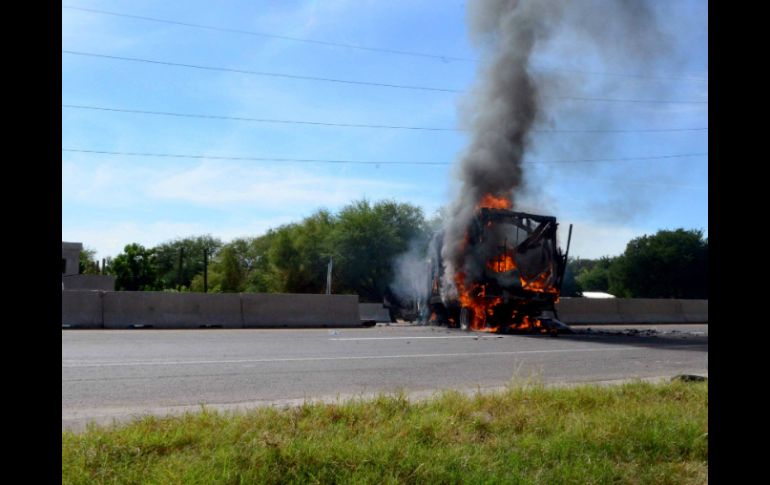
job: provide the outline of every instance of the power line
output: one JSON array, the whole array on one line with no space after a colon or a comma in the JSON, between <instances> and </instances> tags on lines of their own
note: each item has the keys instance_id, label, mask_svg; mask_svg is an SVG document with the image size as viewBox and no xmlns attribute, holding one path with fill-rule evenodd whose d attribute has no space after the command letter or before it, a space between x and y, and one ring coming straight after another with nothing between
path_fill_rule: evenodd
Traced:
<instances>
[{"instance_id":1,"label":"power line","mask_svg":"<svg viewBox=\"0 0 770 485\"><path fill-rule=\"evenodd\" d=\"M478 59L410 51L399 50L342 43L295 37L231 28L192 23L146 16L142 16L88 8L62 5L63 9L76 10L99 14L174 25L216 31L240 34L298 42L345 48L434 59L444 61L478 62ZM655 80L681 80L703 82L708 82L707 78L691 76L653 76L636 74L604 72L557 68L542 66L538 66L538 70L545 71L586 74L600 76L635 78Z\"/></svg>"},{"instance_id":2,"label":"power line","mask_svg":"<svg viewBox=\"0 0 770 485\"><path fill-rule=\"evenodd\" d=\"M62 8L84 11L105 15L108 15L182 26L217 31L241 34L278 39L336 47L340 47L386 53L431 58L446 61L476 62L477 59L452 56L433 54L374 47L309 39L238 29L191 23L152 17L133 15L94 9L62 5Z\"/></svg>"},{"instance_id":3,"label":"power line","mask_svg":"<svg viewBox=\"0 0 770 485\"><path fill-rule=\"evenodd\" d=\"M635 161L652 160L656 160L691 157L708 156L707 152L702 153L680 154L653 156L636 157L614 158L582 159L566 160L535 161L531 162L522 162L522 164L551 164L574 163L587 163L610 162Z\"/></svg>"},{"instance_id":4,"label":"power line","mask_svg":"<svg viewBox=\"0 0 770 485\"><path fill-rule=\"evenodd\" d=\"M560 72L570 74L578 74L598 76L617 77L626 78L643 79L657 81L667 81L671 80L701 82L708 82L708 78L693 76L652 76L639 74L621 73L610 72L590 71L576 69L556 68L543 65L536 65L536 70L541 71Z\"/></svg>"},{"instance_id":5,"label":"power line","mask_svg":"<svg viewBox=\"0 0 770 485\"><path fill-rule=\"evenodd\" d=\"M565 130L533 130L534 132L543 133L643 133L666 132L676 132L699 131L708 131L708 127L701 128L672 128L650 129L585 129L581 130L579 129L571 130L573 129Z\"/></svg>"},{"instance_id":6,"label":"power line","mask_svg":"<svg viewBox=\"0 0 770 485\"><path fill-rule=\"evenodd\" d=\"M639 182L619 180L605 179L590 177L592 178L587 178L571 179L574 180L593 181L603 183L643 186L667 188L671 188L691 190L708 190L708 187L675 184L657 183Z\"/></svg>"},{"instance_id":7,"label":"power line","mask_svg":"<svg viewBox=\"0 0 770 485\"><path fill-rule=\"evenodd\" d=\"M166 116L194 118L252 122L269 123L299 124L344 127L386 129L424 130L431 131L461 131L453 128L425 127L404 126L388 125L364 124L355 124L311 121L295 120L285 120L228 116L169 112L135 110L90 106L76 105L67 105L63 104L62 107L68 108L85 109L118 112Z\"/></svg>"},{"instance_id":8,"label":"power line","mask_svg":"<svg viewBox=\"0 0 770 485\"><path fill-rule=\"evenodd\" d=\"M63 53L75 55L104 58L135 62L149 63L153 64L197 69L204 70L229 72L252 75L307 80L362 85L407 89L433 91L458 93L463 92L459 90L421 86L416 86L360 81L346 80L340 79L298 75L227 68L161 61L141 58L135 58L109 55L81 52L76 51L62 50Z\"/></svg>"},{"instance_id":9,"label":"power line","mask_svg":"<svg viewBox=\"0 0 770 485\"><path fill-rule=\"evenodd\" d=\"M451 165L451 163L443 162L384 162L368 161L346 160L312 159L299 159L285 158L263 157L247 157L219 156L180 154L155 153L121 152L62 148L62 152L68 152L115 155L143 157L155 157L172 158L195 159L229 160L234 161L262 161L285 162L310 163L349 164L374 165Z\"/></svg>"},{"instance_id":10,"label":"power line","mask_svg":"<svg viewBox=\"0 0 770 485\"><path fill-rule=\"evenodd\" d=\"M194 159L226 160L237 161L261 161L305 163L353 164L368 165L419 165L444 166L453 165L453 163L445 162L392 161L388 162L349 160L277 158L273 157L241 157L227 156L155 153L131 152L123 152L62 148L63 152L99 154L142 157L152 157ZM585 163L654 160L706 156L707 153L675 154L669 155L638 157L614 158L586 159L539 161L521 162L526 165L539 164Z\"/></svg>"},{"instance_id":11,"label":"power line","mask_svg":"<svg viewBox=\"0 0 770 485\"><path fill-rule=\"evenodd\" d=\"M285 78L339 83L405 89L458 93L465 92L455 89L442 88L423 86L405 85L363 81L346 80L334 78L294 75L290 74L248 70L180 63L165 61L91 53L67 50L62 50L62 53L76 55L152 64L205 70L229 72L252 75ZM708 101L689 100L685 101L665 100L623 99L568 96L543 96L547 98L602 102L631 103L680 104L708 104Z\"/></svg>"},{"instance_id":12,"label":"power line","mask_svg":"<svg viewBox=\"0 0 770 485\"><path fill-rule=\"evenodd\" d=\"M325 126L382 129L422 130L427 131L461 132L465 131L457 128L427 127L389 125L340 123L299 120L289 120L227 116L222 115L200 114L158 111L137 110L129 109L94 106L62 104L63 108L91 110L163 116L238 121L266 123L293 124L318 125ZM652 129L618 130L605 129L533 130L538 133L626 133L649 132L672 132L705 131L709 128L670 128Z\"/></svg>"}]
</instances>

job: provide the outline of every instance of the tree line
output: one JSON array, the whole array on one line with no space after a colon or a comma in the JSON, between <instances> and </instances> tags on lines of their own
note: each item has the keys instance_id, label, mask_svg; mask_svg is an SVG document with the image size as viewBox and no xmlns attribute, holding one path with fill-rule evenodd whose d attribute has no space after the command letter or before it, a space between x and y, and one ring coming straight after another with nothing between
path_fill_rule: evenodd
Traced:
<instances>
[{"instance_id":1,"label":"tree line","mask_svg":"<svg viewBox=\"0 0 770 485\"><path fill-rule=\"evenodd\" d=\"M421 241L427 246L429 225L421 209L413 205L391 201L372 202L361 200L348 205L335 214L325 210L319 210L301 221L272 229L262 236L238 238L226 243L210 236L186 237L148 248L136 243L127 245L122 253L106 262L104 272L116 276L116 290L167 291L204 291L204 260L208 260L206 275L207 292L263 292L322 293L326 291L327 268L331 260L333 266L332 293L358 294L362 301L381 302L393 277L393 262L397 256L405 252L413 241Z\"/></svg>"},{"instance_id":2,"label":"tree line","mask_svg":"<svg viewBox=\"0 0 770 485\"><path fill-rule=\"evenodd\" d=\"M704 239L702 231L680 229L674 230L660 230L655 234L638 237L628 243L623 254L615 257L606 256L598 259L572 259L568 262L562 294L566 296L580 296L585 291L595 291L609 293L618 297L637 298L663 298L708 299L708 238Z\"/></svg>"},{"instance_id":3,"label":"tree line","mask_svg":"<svg viewBox=\"0 0 770 485\"><path fill-rule=\"evenodd\" d=\"M257 237L238 238L226 243L209 235L181 238L147 248L137 243L127 244L121 254L107 260L101 270L91 249L81 252L81 273L102 272L116 276L116 290L142 291L251 292L321 293L326 291L328 263L333 263L332 293L357 294L364 303L382 301L394 279L395 261L399 255L416 248L424 254L431 236L441 224L440 215L428 220L420 208L410 204L391 201L370 202L363 199L350 204L334 214L326 210L319 210L299 222L283 225ZM629 242L624 253L618 256L595 259L572 258L568 263L562 292L563 296L580 296L583 291L604 291L619 297L682 298L708 298L708 239L704 239L702 231L675 229L636 238Z\"/></svg>"}]
</instances>

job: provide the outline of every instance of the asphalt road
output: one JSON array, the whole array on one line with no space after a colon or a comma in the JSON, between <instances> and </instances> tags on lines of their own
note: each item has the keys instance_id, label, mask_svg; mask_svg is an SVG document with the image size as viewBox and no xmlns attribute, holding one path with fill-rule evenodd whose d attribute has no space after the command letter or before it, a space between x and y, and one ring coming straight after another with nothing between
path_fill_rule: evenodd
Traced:
<instances>
[{"instance_id":1,"label":"asphalt road","mask_svg":"<svg viewBox=\"0 0 770 485\"><path fill-rule=\"evenodd\" d=\"M592 327L598 334L565 335L555 338L544 336L501 336L461 332L437 327L381 326L366 329L192 330L62 330L62 429L83 429L86 422L107 423L146 413L163 414L199 409L201 403L221 409L248 408L253 406L297 403L307 399L329 400L399 390L418 396L449 388L464 390L496 388L515 380L534 379L547 383L598 382L624 379L669 377L678 374L708 375L708 344L707 325L650 326L658 330L654 336L607 334L628 327Z\"/></svg>"}]
</instances>

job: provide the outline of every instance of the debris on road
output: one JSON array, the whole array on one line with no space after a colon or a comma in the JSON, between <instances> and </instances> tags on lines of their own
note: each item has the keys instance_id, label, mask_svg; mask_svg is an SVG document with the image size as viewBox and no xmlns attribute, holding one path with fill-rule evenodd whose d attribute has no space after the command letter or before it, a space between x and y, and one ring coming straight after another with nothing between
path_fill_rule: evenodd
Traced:
<instances>
[{"instance_id":1,"label":"debris on road","mask_svg":"<svg viewBox=\"0 0 770 485\"><path fill-rule=\"evenodd\" d=\"M685 382L702 382L707 381L708 378L703 376L686 374L680 374L682 375L677 375L672 378L672 382L676 381Z\"/></svg>"}]
</instances>

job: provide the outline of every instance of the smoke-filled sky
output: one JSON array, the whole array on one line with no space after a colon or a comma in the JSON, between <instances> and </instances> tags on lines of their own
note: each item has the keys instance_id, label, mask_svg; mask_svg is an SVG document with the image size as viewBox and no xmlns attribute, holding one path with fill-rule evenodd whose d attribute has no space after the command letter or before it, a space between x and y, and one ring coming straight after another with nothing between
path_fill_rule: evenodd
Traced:
<instances>
[{"instance_id":1,"label":"smoke-filled sky","mask_svg":"<svg viewBox=\"0 0 770 485\"><path fill-rule=\"evenodd\" d=\"M62 54L62 104L69 105L249 118L440 128L470 128L467 118L477 99L464 93L476 86L480 47L491 39L470 38L466 2L429 1L211 2L81 1L65 5L314 40L440 55L446 58L412 56L194 28L62 8L62 48L69 51L304 76L439 88L451 91L417 90L270 77ZM377 161L375 165L189 159L62 152L62 239L82 242L102 257L115 255L130 241L150 246L177 237L205 234L227 239L261 234L270 227L298 220L322 207L335 210L357 198L393 199L421 206L428 216L454 200L460 184L451 165L391 165L387 162L454 163L467 151L471 139L467 132L338 127L163 116L62 107L62 148L86 150L267 158ZM524 187L516 197L518 208L556 216L564 227L575 224L571 254L586 257L619 254L629 239L662 228L684 227L708 230L707 181L708 14L706 1L656 2L650 20L658 43L642 37L630 40L622 22L603 5L611 0L583 0L568 13L569 25L561 28L555 15L549 40L537 44L531 53L532 74L543 94L543 113L524 157ZM604 49L596 50L594 38L601 37ZM623 161L578 162L619 158Z\"/></svg>"}]
</instances>

